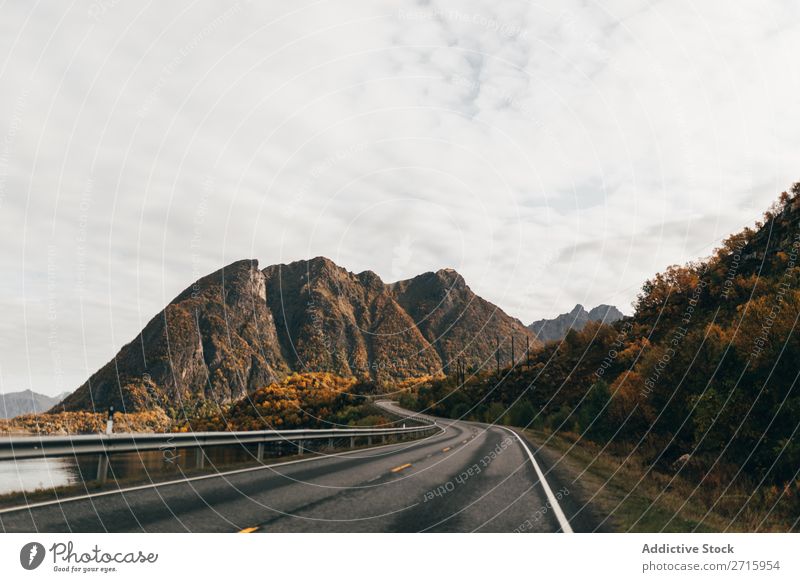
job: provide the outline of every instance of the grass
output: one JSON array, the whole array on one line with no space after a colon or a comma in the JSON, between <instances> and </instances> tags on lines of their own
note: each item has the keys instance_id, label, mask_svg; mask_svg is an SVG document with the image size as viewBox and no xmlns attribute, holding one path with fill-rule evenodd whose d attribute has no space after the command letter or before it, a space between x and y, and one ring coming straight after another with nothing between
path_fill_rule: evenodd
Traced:
<instances>
[{"instance_id":1,"label":"grass","mask_svg":"<svg viewBox=\"0 0 800 582\"><path fill-rule=\"evenodd\" d=\"M798 514L798 499L789 492L766 488L757 489L745 480L726 489L729 480L708 478L697 488L698 479L652 469L641 455L633 454L628 457L625 451L611 451L571 433L554 434L546 430L526 430L533 442L545 445L544 456L556 473L570 476L563 480L580 492L582 500L589 503L608 529L620 532L720 532L791 531Z\"/></svg>"}]
</instances>

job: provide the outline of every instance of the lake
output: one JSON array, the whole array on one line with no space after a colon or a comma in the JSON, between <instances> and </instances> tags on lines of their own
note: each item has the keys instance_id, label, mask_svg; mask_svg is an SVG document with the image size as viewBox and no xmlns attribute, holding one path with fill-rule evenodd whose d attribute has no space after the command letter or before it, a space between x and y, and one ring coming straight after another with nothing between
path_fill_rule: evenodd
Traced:
<instances>
[{"instance_id":1,"label":"lake","mask_svg":"<svg viewBox=\"0 0 800 582\"><path fill-rule=\"evenodd\" d=\"M0 495L15 492L30 492L35 490L81 484L95 479L97 474L98 455L83 455L76 457L20 460L22 461L0 461ZM185 470L195 468L195 453L193 449L171 450L163 451L150 451L138 453L123 453L111 455L108 477L108 481L134 479L144 481L168 479L173 476L178 479ZM234 446L214 447L206 449L205 468L211 468L255 461L255 451L252 447Z\"/></svg>"}]
</instances>

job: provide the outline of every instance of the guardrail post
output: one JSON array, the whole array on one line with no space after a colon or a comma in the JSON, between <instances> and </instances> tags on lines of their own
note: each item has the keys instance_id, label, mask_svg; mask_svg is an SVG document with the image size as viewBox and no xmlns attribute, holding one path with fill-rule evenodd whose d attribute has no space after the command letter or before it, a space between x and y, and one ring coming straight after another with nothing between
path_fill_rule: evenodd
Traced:
<instances>
[{"instance_id":1,"label":"guardrail post","mask_svg":"<svg viewBox=\"0 0 800 582\"><path fill-rule=\"evenodd\" d=\"M297 446L298 450L298 455L303 455L304 453L304 444L302 440L298 440Z\"/></svg>"},{"instance_id":2,"label":"guardrail post","mask_svg":"<svg viewBox=\"0 0 800 582\"><path fill-rule=\"evenodd\" d=\"M351 449L355 447L355 438L356 437L352 436L350 438L350 447Z\"/></svg>"},{"instance_id":3,"label":"guardrail post","mask_svg":"<svg viewBox=\"0 0 800 582\"><path fill-rule=\"evenodd\" d=\"M334 440L333 438L329 438L328 441L328 447L332 449L334 446Z\"/></svg>"},{"instance_id":4,"label":"guardrail post","mask_svg":"<svg viewBox=\"0 0 800 582\"><path fill-rule=\"evenodd\" d=\"M257 459L259 462L263 461L265 443L261 442L259 442L257 448Z\"/></svg>"},{"instance_id":5,"label":"guardrail post","mask_svg":"<svg viewBox=\"0 0 800 582\"><path fill-rule=\"evenodd\" d=\"M386 434L384 434L386 433L382 434L382 443L386 443L387 437L386 439Z\"/></svg>"},{"instance_id":6,"label":"guardrail post","mask_svg":"<svg viewBox=\"0 0 800 582\"><path fill-rule=\"evenodd\" d=\"M203 468L205 463L205 458L204 451L202 447L197 447L195 451L195 468Z\"/></svg>"},{"instance_id":7,"label":"guardrail post","mask_svg":"<svg viewBox=\"0 0 800 582\"><path fill-rule=\"evenodd\" d=\"M372 437L370 434L367 438L367 445L370 446L372 445Z\"/></svg>"},{"instance_id":8,"label":"guardrail post","mask_svg":"<svg viewBox=\"0 0 800 582\"><path fill-rule=\"evenodd\" d=\"M98 461L97 477L96 480L102 484L106 483L109 465L109 461L108 457L106 453L100 453Z\"/></svg>"}]
</instances>

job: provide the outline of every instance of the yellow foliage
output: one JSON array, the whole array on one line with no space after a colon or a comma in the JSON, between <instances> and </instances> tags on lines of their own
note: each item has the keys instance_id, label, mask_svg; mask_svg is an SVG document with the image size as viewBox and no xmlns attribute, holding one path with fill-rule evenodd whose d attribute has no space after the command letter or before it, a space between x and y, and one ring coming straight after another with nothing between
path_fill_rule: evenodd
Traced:
<instances>
[{"instance_id":1,"label":"yellow foliage","mask_svg":"<svg viewBox=\"0 0 800 582\"><path fill-rule=\"evenodd\" d=\"M232 405L226 418L213 417L191 422L191 430L253 430L286 429L319 426L329 426L331 411L339 409L355 401L351 391L356 382L356 378L345 378L326 372L320 373L293 373L282 381L273 383L258 390Z\"/></svg>"},{"instance_id":2,"label":"yellow foliage","mask_svg":"<svg viewBox=\"0 0 800 582\"><path fill-rule=\"evenodd\" d=\"M81 411L75 412L63 412L52 414L36 414L24 415L9 419L0 419L0 434L38 434L43 435L66 434L88 434L105 432L106 427L107 415L103 413L96 413ZM114 414L114 432L165 432L171 429L171 421L165 412L160 408L143 412L126 414L118 412Z\"/></svg>"}]
</instances>

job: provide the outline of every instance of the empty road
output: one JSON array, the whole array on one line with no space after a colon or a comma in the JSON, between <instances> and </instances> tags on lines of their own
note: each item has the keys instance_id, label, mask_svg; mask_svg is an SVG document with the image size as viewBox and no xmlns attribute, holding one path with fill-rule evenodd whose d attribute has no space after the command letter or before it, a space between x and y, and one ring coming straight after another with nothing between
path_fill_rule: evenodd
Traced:
<instances>
[{"instance_id":1,"label":"empty road","mask_svg":"<svg viewBox=\"0 0 800 582\"><path fill-rule=\"evenodd\" d=\"M547 471L513 432L502 427L442 419L437 420L443 431L425 439L328 455L310 454L304 459L190 479L176 483L135 487L124 490L0 511L0 530L8 532L265 532L543 532L570 531L574 528L557 501L561 492L548 474L545 484L541 478ZM378 405L402 415L405 411L386 401Z\"/></svg>"}]
</instances>

